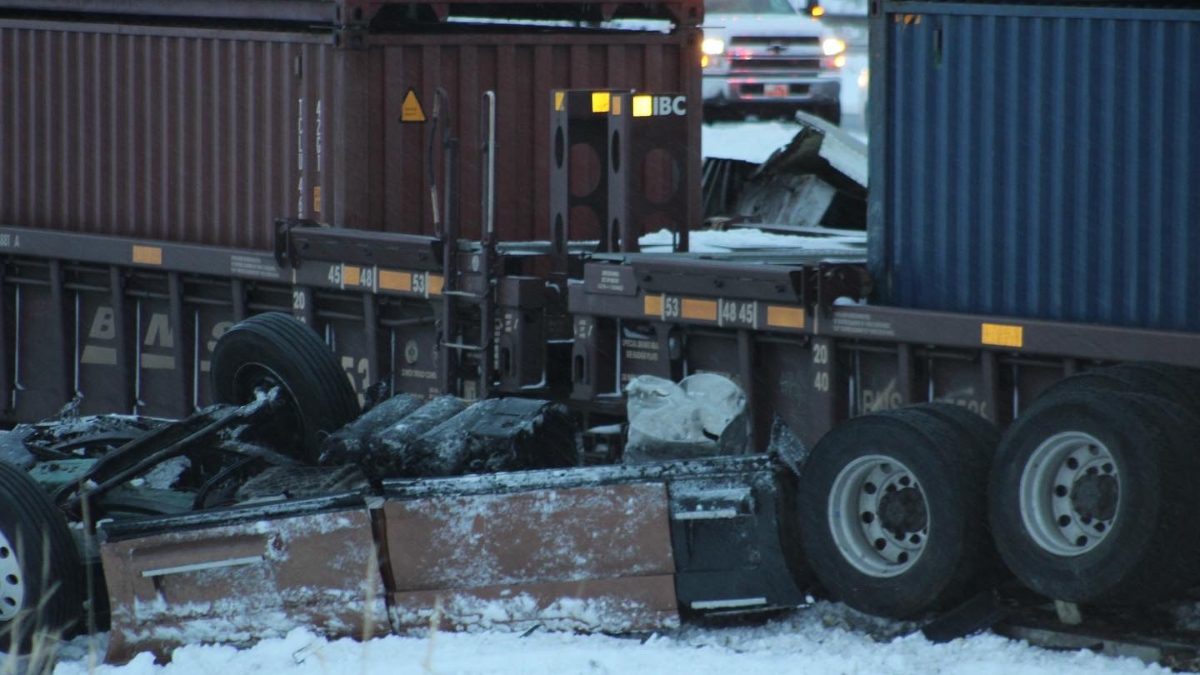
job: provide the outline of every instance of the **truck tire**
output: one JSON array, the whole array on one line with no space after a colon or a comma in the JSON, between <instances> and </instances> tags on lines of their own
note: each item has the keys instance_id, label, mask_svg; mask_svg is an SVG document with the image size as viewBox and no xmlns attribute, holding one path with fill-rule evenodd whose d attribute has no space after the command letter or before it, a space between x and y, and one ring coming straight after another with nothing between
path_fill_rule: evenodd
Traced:
<instances>
[{"instance_id":1,"label":"truck tire","mask_svg":"<svg viewBox=\"0 0 1200 675\"><path fill-rule=\"evenodd\" d=\"M256 389L279 385L287 398L294 423L291 427L299 459L315 464L324 438L357 417L360 410L357 396L330 349L309 327L288 315L280 313L267 313L252 317L233 326L217 342L211 358L211 383L217 402L240 406L254 399Z\"/></svg>"},{"instance_id":2,"label":"truck tire","mask_svg":"<svg viewBox=\"0 0 1200 675\"><path fill-rule=\"evenodd\" d=\"M991 463L1001 438L998 428L988 420L962 406L943 402L933 402L907 408L911 410L921 410L925 413L941 419L951 424L968 437L971 454L975 461L983 463L986 471L990 470Z\"/></svg>"},{"instance_id":3,"label":"truck tire","mask_svg":"<svg viewBox=\"0 0 1200 675\"><path fill-rule=\"evenodd\" d=\"M23 471L0 462L0 656L25 657L46 637L57 639L72 629L82 617L84 572L77 548L64 518L41 487Z\"/></svg>"},{"instance_id":4,"label":"truck tire","mask_svg":"<svg viewBox=\"0 0 1200 675\"><path fill-rule=\"evenodd\" d=\"M1194 489L1200 479L1200 454L1194 452L1193 441L1200 433L1200 421L1183 407L1162 398L1095 388L1074 388L1041 399L1008 429L995 456L989 488L991 526L1001 558L1024 584L1049 598L1084 604L1117 605L1143 604L1166 598L1200 582L1200 491Z\"/></svg>"},{"instance_id":5,"label":"truck tire","mask_svg":"<svg viewBox=\"0 0 1200 675\"><path fill-rule=\"evenodd\" d=\"M1135 362L1080 372L1064 379L1049 388L1042 396L1049 397L1065 391L1083 389L1116 391L1138 393L1160 397L1177 403L1195 414L1200 415L1200 374L1191 369L1150 362Z\"/></svg>"},{"instance_id":6,"label":"truck tire","mask_svg":"<svg viewBox=\"0 0 1200 675\"><path fill-rule=\"evenodd\" d=\"M976 423L937 404L866 415L843 423L821 438L801 472L797 500L803 545L808 562L827 592L854 608L877 615L905 618L954 605L991 579L994 555L986 523L987 443L982 441L987 430L969 431Z\"/></svg>"}]
</instances>

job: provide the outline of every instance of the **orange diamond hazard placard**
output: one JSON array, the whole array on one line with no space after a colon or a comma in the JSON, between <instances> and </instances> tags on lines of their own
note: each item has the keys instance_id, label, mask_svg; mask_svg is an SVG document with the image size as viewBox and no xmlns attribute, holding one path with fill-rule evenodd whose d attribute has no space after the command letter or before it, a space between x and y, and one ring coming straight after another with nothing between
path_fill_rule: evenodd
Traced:
<instances>
[{"instance_id":1,"label":"orange diamond hazard placard","mask_svg":"<svg viewBox=\"0 0 1200 675\"><path fill-rule=\"evenodd\" d=\"M426 119L423 109L414 89L410 87L405 94L402 104L400 121L403 123L424 123Z\"/></svg>"}]
</instances>

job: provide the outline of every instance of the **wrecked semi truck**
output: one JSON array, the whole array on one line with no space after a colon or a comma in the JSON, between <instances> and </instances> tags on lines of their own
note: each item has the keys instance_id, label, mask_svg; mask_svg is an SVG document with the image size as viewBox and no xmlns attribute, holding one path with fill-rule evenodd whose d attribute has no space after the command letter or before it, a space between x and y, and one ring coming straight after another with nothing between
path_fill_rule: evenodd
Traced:
<instances>
[{"instance_id":1,"label":"wrecked semi truck","mask_svg":"<svg viewBox=\"0 0 1200 675\"><path fill-rule=\"evenodd\" d=\"M963 626L999 620L1010 574L1070 617L1183 597L1200 575L1196 549L1196 332L1186 305L1197 252L1185 226L1200 209L1189 187L1200 171L1185 139L1198 96L1180 65L1196 61L1198 13L1177 5L880 2L872 6L873 102L868 257L815 244L785 252L688 253L699 202L697 6L538 4L565 20L647 15L673 25L667 33L523 23L530 5L297 2L291 15L274 3L141 3L27 4L2 0L8 97L55 113L5 106L5 210L1 380L11 422L75 414L134 413L75 431L64 421L23 428L21 470L1 468L11 509L0 524L7 628L107 625L112 659L189 640L248 641L304 621L334 636L436 625L540 624L626 632L673 624L683 616L794 607L813 588L880 616L927 617L982 596ZM448 395L493 406L426 439L456 459L404 474L413 446L396 444L390 469L326 449L343 427L390 409L399 435L420 399ZM694 440L663 438L654 452L627 451L626 410L689 392L739 397L742 430L708 426L698 404ZM1165 660L1198 642L1156 622L1141 651ZM579 426L568 447L519 439L555 427L563 405ZM671 229L675 252L639 253L640 234ZM29 559L29 522L49 543L48 566ZM92 97L120 79L156 96ZM1035 97L1019 96L1018 66L1034 72ZM1116 53L1138 53L1146 68L1116 67ZM832 158L843 145L828 127L820 150ZM641 408L629 426L653 432ZM692 384L712 374L734 387Z\"/></svg>"}]
</instances>

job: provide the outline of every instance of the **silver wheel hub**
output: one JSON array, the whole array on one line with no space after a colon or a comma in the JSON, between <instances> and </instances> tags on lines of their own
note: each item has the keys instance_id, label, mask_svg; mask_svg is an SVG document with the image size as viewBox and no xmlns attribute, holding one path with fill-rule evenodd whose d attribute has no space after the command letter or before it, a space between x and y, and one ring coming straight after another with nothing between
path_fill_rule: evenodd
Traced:
<instances>
[{"instance_id":1,"label":"silver wheel hub","mask_svg":"<svg viewBox=\"0 0 1200 675\"><path fill-rule=\"evenodd\" d=\"M1115 458L1105 444L1089 434L1075 431L1057 433L1043 441L1031 455L1022 473L1020 484L1020 512L1026 531L1037 545L1047 552L1060 556L1077 556L1092 550L1107 537L1117 519L1120 502L1120 472Z\"/></svg>"},{"instance_id":2,"label":"silver wheel hub","mask_svg":"<svg viewBox=\"0 0 1200 675\"><path fill-rule=\"evenodd\" d=\"M894 577L907 571L917 562L926 547L929 529L928 502L924 491L909 468L893 458L881 455L870 455L855 460L842 469L834 481L829 498L829 525L834 541L844 558L860 572L876 578Z\"/></svg>"},{"instance_id":3,"label":"silver wheel hub","mask_svg":"<svg viewBox=\"0 0 1200 675\"><path fill-rule=\"evenodd\" d=\"M0 531L0 621L7 621L15 618L24 605L25 595L25 585L22 571L19 564L16 550L3 531Z\"/></svg>"}]
</instances>

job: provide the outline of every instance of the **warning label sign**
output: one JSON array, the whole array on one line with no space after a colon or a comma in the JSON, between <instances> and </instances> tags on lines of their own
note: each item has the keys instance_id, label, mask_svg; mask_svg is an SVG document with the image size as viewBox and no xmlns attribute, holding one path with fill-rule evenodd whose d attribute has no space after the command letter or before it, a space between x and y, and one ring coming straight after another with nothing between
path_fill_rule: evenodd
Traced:
<instances>
[{"instance_id":1,"label":"warning label sign","mask_svg":"<svg viewBox=\"0 0 1200 675\"><path fill-rule=\"evenodd\" d=\"M414 89L410 87L407 91L402 102L400 121L403 123L422 123L426 121L426 117L421 104Z\"/></svg>"}]
</instances>

